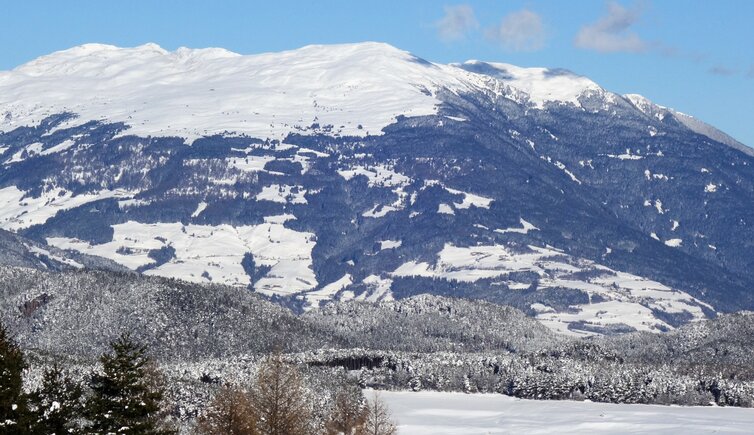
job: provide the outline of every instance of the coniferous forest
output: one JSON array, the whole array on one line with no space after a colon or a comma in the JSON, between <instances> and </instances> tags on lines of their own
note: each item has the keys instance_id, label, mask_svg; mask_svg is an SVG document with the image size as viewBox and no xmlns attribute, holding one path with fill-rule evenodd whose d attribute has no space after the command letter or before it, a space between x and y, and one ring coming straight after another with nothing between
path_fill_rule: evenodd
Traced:
<instances>
[{"instance_id":1,"label":"coniferous forest","mask_svg":"<svg viewBox=\"0 0 754 435\"><path fill-rule=\"evenodd\" d=\"M514 308L484 302L424 295L376 304L356 301L333 303L301 315L246 290L217 286L212 287L129 273L84 271L57 273L2 268L2 390L0 404L5 430L14 433L57 433L61 430L85 433L391 433L393 425L382 404L369 401L365 390L425 390L499 393L519 398L692 405L752 406L754 395L754 363L751 358L754 317L748 313L722 315L712 320L693 323L668 333L638 333L577 339L555 333ZM385 428L385 432L364 432L369 425Z\"/></svg>"}]
</instances>

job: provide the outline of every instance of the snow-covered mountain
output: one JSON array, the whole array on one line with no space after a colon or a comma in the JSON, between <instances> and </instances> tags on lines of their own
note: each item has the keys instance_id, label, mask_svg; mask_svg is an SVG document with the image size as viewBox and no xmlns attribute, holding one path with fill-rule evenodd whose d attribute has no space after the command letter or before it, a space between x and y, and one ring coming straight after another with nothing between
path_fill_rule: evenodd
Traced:
<instances>
[{"instance_id":1,"label":"snow-covered mountain","mask_svg":"<svg viewBox=\"0 0 754 435\"><path fill-rule=\"evenodd\" d=\"M518 306L556 331L577 334L664 330L723 311L754 308L754 227L754 160L750 149L705 123L635 95L621 96L569 71L473 61L446 65L432 63L383 43L313 46L287 52L245 56L218 49L167 51L153 44L132 48L90 44L48 55L0 75L0 227L60 248L103 257L145 274L247 287L268 296L291 297L290 304L306 310L332 299L388 300L423 293L478 298Z\"/></svg>"}]
</instances>

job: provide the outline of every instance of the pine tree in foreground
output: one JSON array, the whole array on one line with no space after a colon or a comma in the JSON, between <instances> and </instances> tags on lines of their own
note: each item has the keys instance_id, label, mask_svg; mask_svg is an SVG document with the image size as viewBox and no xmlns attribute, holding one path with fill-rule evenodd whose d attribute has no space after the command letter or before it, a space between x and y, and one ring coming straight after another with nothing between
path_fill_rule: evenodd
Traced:
<instances>
[{"instance_id":1,"label":"pine tree in foreground","mask_svg":"<svg viewBox=\"0 0 754 435\"><path fill-rule=\"evenodd\" d=\"M258 435L262 433L257 429L257 417L255 413L248 393L236 387L226 386L216 393L205 414L198 419L196 433L202 435Z\"/></svg>"},{"instance_id":2,"label":"pine tree in foreground","mask_svg":"<svg viewBox=\"0 0 754 435\"><path fill-rule=\"evenodd\" d=\"M366 420L363 431L358 435L397 435L397 429L391 418L389 411L387 407L380 397L376 396L367 402Z\"/></svg>"},{"instance_id":3,"label":"pine tree in foreground","mask_svg":"<svg viewBox=\"0 0 754 435\"><path fill-rule=\"evenodd\" d=\"M25 367L23 354L17 343L13 340L4 324L0 321L0 434L22 434L27 433L28 415L25 396L23 392L23 382L22 373Z\"/></svg>"},{"instance_id":4,"label":"pine tree in foreground","mask_svg":"<svg viewBox=\"0 0 754 435\"><path fill-rule=\"evenodd\" d=\"M252 404L254 411L258 417L258 427L261 433L268 435L308 435L312 433L312 425L311 410L307 403L309 393L304 385L302 378L297 368L285 362L280 354L276 353L268 357L260 366L255 386L252 392Z\"/></svg>"},{"instance_id":5,"label":"pine tree in foreground","mask_svg":"<svg viewBox=\"0 0 754 435\"><path fill-rule=\"evenodd\" d=\"M82 399L82 390L81 386L68 377L56 363L44 373L41 387L30 395L30 403L32 411L32 431L36 434L58 434L77 433L80 428L83 408Z\"/></svg>"},{"instance_id":6,"label":"pine tree in foreground","mask_svg":"<svg viewBox=\"0 0 754 435\"><path fill-rule=\"evenodd\" d=\"M128 334L123 334L111 344L112 353L101 355L102 373L93 373L90 383L92 394L86 404L86 414L91 423L91 431L103 434L165 434L173 432L165 428L162 409L163 389L159 382L154 362L147 356L146 347L133 341Z\"/></svg>"}]
</instances>

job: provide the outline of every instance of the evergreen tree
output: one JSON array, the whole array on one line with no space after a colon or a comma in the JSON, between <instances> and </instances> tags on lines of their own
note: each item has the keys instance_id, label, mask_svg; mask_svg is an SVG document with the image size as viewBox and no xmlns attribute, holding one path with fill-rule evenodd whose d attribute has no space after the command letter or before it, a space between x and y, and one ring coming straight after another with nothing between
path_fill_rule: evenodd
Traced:
<instances>
[{"instance_id":1,"label":"evergreen tree","mask_svg":"<svg viewBox=\"0 0 754 435\"><path fill-rule=\"evenodd\" d=\"M23 392L23 382L22 373L26 366L24 361L23 354L19 346L10 336L8 331L4 324L0 321L0 434L23 434L28 432L28 409L26 405L26 398Z\"/></svg>"},{"instance_id":2,"label":"evergreen tree","mask_svg":"<svg viewBox=\"0 0 754 435\"><path fill-rule=\"evenodd\" d=\"M146 346L140 345L133 341L129 334L123 334L111 344L112 353L101 355L102 373L94 373L91 378L90 385L92 393L86 404L86 414L91 422L91 430L96 433L107 434L113 433L122 434L164 434L173 432L164 428L163 413L161 407L163 396L163 389L158 380L154 362L147 354Z\"/></svg>"},{"instance_id":3,"label":"evergreen tree","mask_svg":"<svg viewBox=\"0 0 754 435\"><path fill-rule=\"evenodd\" d=\"M257 428L258 419L255 413L248 393L236 387L223 387L215 396L204 415L199 417L196 432L201 435L257 435L261 433Z\"/></svg>"},{"instance_id":4,"label":"evergreen tree","mask_svg":"<svg viewBox=\"0 0 754 435\"><path fill-rule=\"evenodd\" d=\"M259 419L259 430L266 435L307 435L312 433L311 410L307 403L308 392L297 369L284 361L280 353L275 353L267 358L260 366L255 387L252 392L252 403L254 411Z\"/></svg>"},{"instance_id":5,"label":"evergreen tree","mask_svg":"<svg viewBox=\"0 0 754 435\"><path fill-rule=\"evenodd\" d=\"M32 425L33 433L44 434L56 434L77 433L80 428L83 408L82 399L82 387L67 376L58 365L54 364L51 368L47 369L44 374L41 387L30 395L30 403L32 410Z\"/></svg>"}]
</instances>

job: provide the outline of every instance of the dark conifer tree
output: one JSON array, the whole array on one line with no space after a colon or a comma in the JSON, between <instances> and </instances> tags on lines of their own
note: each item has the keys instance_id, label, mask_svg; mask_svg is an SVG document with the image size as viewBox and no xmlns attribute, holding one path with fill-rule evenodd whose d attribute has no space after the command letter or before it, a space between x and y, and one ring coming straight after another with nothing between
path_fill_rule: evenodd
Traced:
<instances>
[{"instance_id":1,"label":"dark conifer tree","mask_svg":"<svg viewBox=\"0 0 754 435\"><path fill-rule=\"evenodd\" d=\"M63 371L56 363L44 373L41 387L30 395L30 399L33 433L44 434L55 434L78 433L81 425L83 407L82 398L82 387L63 372Z\"/></svg>"},{"instance_id":2,"label":"dark conifer tree","mask_svg":"<svg viewBox=\"0 0 754 435\"><path fill-rule=\"evenodd\" d=\"M28 433L28 423L29 415L26 403L27 399L23 392L23 380L22 375L25 365L23 354L17 343L13 340L4 324L0 321L0 434L23 434Z\"/></svg>"},{"instance_id":3,"label":"dark conifer tree","mask_svg":"<svg viewBox=\"0 0 754 435\"><path fill-rule=\"evenodd\" d=\"M142 434L164 434L173 432L165 428L162 409L163 391L157 379L154 363L147 354L146 346L138 344L132 340L129 334L123 334L111 344L112 353L101 355L102 373L93 373L90 383L92 394L86 405L86 414L91 423L91 430L97 433Z\"/></svg>"}]
</instances>

